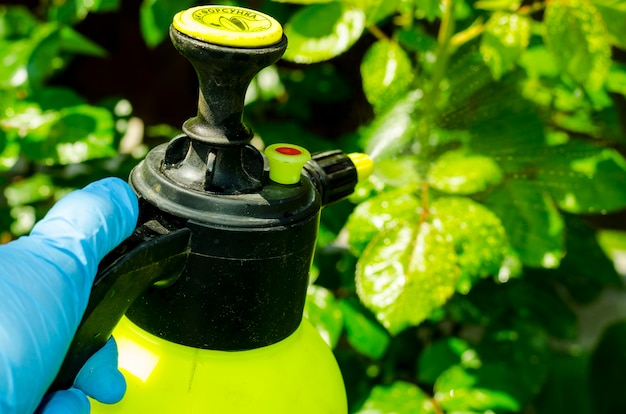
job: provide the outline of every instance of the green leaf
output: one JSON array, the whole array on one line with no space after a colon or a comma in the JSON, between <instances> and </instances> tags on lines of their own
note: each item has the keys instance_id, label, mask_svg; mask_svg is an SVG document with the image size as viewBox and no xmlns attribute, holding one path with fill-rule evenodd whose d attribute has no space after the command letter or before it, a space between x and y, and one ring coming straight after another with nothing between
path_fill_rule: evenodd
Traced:
<instances>
[{"instance_id":1,"label":"green leaf","mask_svg":"<svg viewBox=\"0 0 626 414\"><path fill-rule=\"evenodd\" d=\"M377 160L396 156L409 146L413 142L418 125L418 120L413 116L416 106L424 94L419 90L415 90L410 92L385 111L375 117L371 124L367 126L360 131L361 139L366 152L373 158Z\"/></svg>"},{"instance_id":2,"label":"green leaf","mask_svg":"<svg viewBox=\"0 0 626 414\"><path fill-rule=\"evenodd\" d=\"M474 3L474 8L479 9L494 11L513 11L518 9L522 2L521 0L479 0Z\"/></svg>"},{"instance_id":3,"label":"green leaf","mask_svg":"<svg viewBox=\"0 0 626 414\"><path fill-rule=\"evenodd\" d=\"M32 48L26 64L26 68L28 76L28 84L34 87L38 87L56 70L61 66L60 60L58 59L61 45L61 30L59 26L55 24L46 24L38 26L31 36L30 45Z\"/></svg>"},{"instance_id":4,"label":"green leaf","mask_svg":"<svg viewBox=\"0 0 626 414\"><path fill-rule=\"evenodd\" d=\"M310 121L315 104L344 103L349 100L353 92L347 78L339 72L337 68L331 63L305 66L292 70L281 70L281 79L284 84L288 98L281 110L281 115L291 118L297 118L303 120Z\"/></svg>"},{"instance_id":5,"label":"green leaf","mask_svg":"<svg viewBox=\"0 0 626 414\"><path fill-rule=\"evenodd\" d=\"M86 103L84 98L81 97L75 90L63 87L51 86L53 87L46 87L41 89L33 96L33 100L37 102L42 111L53 110L60 110L69 107L82 105Z\"/></svg>"},{"instance_id":6,"label":"green leaf","mask_svg":"<svg viewBox=\"0 0 626 414\"><path fill-rule=\"evenodd\" d=\"M90 40L75 30L65 25L61 30L60 44L60 48L62 51L76 54L81 54L90 56L103 57L107 56L108 52L103 48Z\"/></svg>"},{"instance_id":7,"label":"green leaf","mask_svg":"<svg viewBox=\"0 0 626 414\"><path fill-rule=\"evenodd\" d=\"M542 298L535 298L532 294L533 290L522 292L510 288L529 284L524 277L505 284L487 283L480 284L467 296L460 297L473 300L478 309L472 311L479 313L478 318L469 324L477 323L482 327L478 341L474 346L481 364L475 363L470 367L460 366L466 373L461 373L461 377L471 376L476 381L471 388L479 388L501 392L513 398L522 408L531 402L540 391L548 373L549 361L552 349L548 339L549 331L540 323L542 314L535 314L535 308L527 308L528 304L548 308L552 305L549 301L539 305ZM543 285L555 291L554 284L544 282ZM461 396L455 392L450 397ZM499 413L507 410L494 410ZM517 298L522 300L512 301Z\"/></svg>"},{"instance_id":8,"label":"green leaf","mask_svg":"<svg viewBox=\"0 0 626 414\"><path fill-rule=\"evenodd\" d=\"M330 246L336 241L340 231L345 227L346 221L351 213L352 213L355 206L348 202L342 203L341 202L333 205L333 209L323 209L321 213L317 240L316 244L318 249L323 249L329 247L332 251L334 246Z\"/></svg>"},{"instance_id":9,"label":"green leaf","mask_svg":"<svg viewBox=\"0 0 626 414\"><path fill-rule=\"evenodd\" d=\"M501 386L511 374L507 366L503 364L482 365L479 369L466 369L460 366L454 366L444 372L437 380L434 387L436 399L442 408L449 412L460 412L475 411L479 412L494 411L519 411L521 407L520 403L506 388Z\"/></svg>"},{"instance_id":10,"label":"green leaf","mask_svg":"<svg viewBox=\"0 0 626 414\"><path fill-rule=\"evenodd\" d=\"M565 215L566 223L566 255L562 261L560 266L553 278L568 289L569 294L577 303L587 304L598 298L601 293L609 287L620 289L624 287L622 279L617 272L614 263L610 260L614 258L603 251L595 230L579 216Z\"/></svg>"},{"instance_id":11,"label":"green leaf","mask_svg":"<svg viewBox=\"0 0 626 414\"><path fill-rule=\"evenodd\" d=\"M607 109L614 108L614 101L608 93L605 88L594 90L586 90L586 103L591 109L595 111L599 111Z\"/></svg>"},{"instance_id":12,"label":"green leaf","mask_svg":"<svg viewBox=\"0 0 626 414\"><path fill-rule=\"evenodd\" d=\"M527 167L531 163L541 154L545 147L544 132L545 127L544 122L533 107L523 98L503 85L500 90L491 92L491 97L478 97L484 99L469 128L470 133L472 136L469 147L475 152L484 154L493 158L505 172L516 172Z\"/></svg>"},{"instance_id":13,"label":"green leaf","mask_svg":"<svg viewBox=\"0 0 626 414\"><path fill-rule=\"evenodd\" d=\"M611 110L615 109L611 103L611 108L598 112L593 112L589 106L582 104L581 100L576 101L573 94L567 97L560 88L553 88L554 98L552 104L556 110L552 113L550 121L553 125L554 129L551 133L563 134L563 139L546 141L550 145L554 145L565 144L570 140L570 136L584 136L598 139L602 141L617 140L622 133L619 125L617 132L613 126L605 125L606 121L610 121ZM567 106L571 103L571 107Z\"/></svg>"},{"instance_id":14,"label":"green leaf","mask_svg":"<svg viewBox=\"0 0 626 414\"><path fill-rule=\"evenodd\" d=\"M440 230L429 223L404 222L382 231L370 243L357 262L356 277L357 292L361 300L376 316L391 334L395 335L408 327L418 325L430 315L432 311L443 305L454 292L458 277L458 271L453 247Z\"/></svg>"},{"instance_id":15,"label":"green leaf","mask_svg":"<svg viewBox=\"0 0 626 414\"><path fill-rule=\"evenodd\" d=\"M13 131L9 132L0 129L0 171L8 171L14 167L19 158L20 154L20 145L17 138L14 136L16 135Z\"/></svg>"},{"instance_id":16,"label":"green leaf","mask_svg":"<svg viewBox=\"0 0 626 414\"><path fill-rule=\"evenodd\" d=\"M611 63L611 53L608 35L605 25L600 15L589 0L557 0L547 3L544 19L545 27L544 39L547 46L555 56L560 67L566 72L578 83L592 90L602 88L608 74Z\"/></svg>"},{"instance_id":17,"label":"green leaf","mask_svg":"<svg viewBox=\"0 0 626 414\"><path fill-rule=\"evenodd\" d=\"M462 102L456 103L457 107L441 121L448 129L467 130L470 137L468 146L473 152L490 156L497 162L505 173L516 173L531 166L545 151L545 123L539 115L535 106L521 96L518 91L519 85L517 76L510 75L497 83L489 83L477 90Z\"/></svg>"},{"instance_id":18,"label":"green leaf","mask_svg":"<svg viewBox=\"0 0 626 414\"><path fill-rule=\"evenodd\" d=\"M340 302L344 317L347 339L351 346L360 353L375 360L381 359L387 350L390 343L390 338L387 332L375 321L371 320L358 309L359 305L345 299Z\"/></svg>"},{"instance_id":19,"label":"green leaf","mask_svg":"<svg viewBox=\"0 0 626 414\"><path fill-rule=\"evenodd\" d=\"M72 25L84 19L88 14L90 10L90 5L92 5L96 2L87 2L80 0L66 0L68 1L63 1L51 3L51 5L48 9L48 20L55 21L68 25Z\"/></svg>"},{"instance_id":20,"label":"green leaf","mask_svg":"<svg viewBox=\"0 0 626 414\"><path fill-rule=\"evenodd\" d=\"M465 145L468 144L471 138L471 134L465 130L444 129L438 128L434 128L428 132L428 142L434 147L443 146L449 144L461 144ZM452 148L458 145L451 145Z\"/></svg>"},{"instance_id":21,"label":"green leaf","mask_svg":"<svg viewBox=\"0 0 626 414\"><path fill-rule=\"evenodd\" d=\"M441 338L428 346L420 353L417 366L418 370L417 378L421 382L432 385L442 373L451 367L463 363L463 366L468 367L477 366L481 363L475 352L466 341L455 337Z\"/></svg>"},{"instance_id":22,"label":"green leaf","mask_svg":"<svg viewBox=\"0 0 626 414\"><path fill-rule=\"evenodd\" d=\"M140 9L140 29L145 42L150 47L155 47L161 43L166 37L173 18L176 13L189 7L194 4L194 0L143 0Z\"/></svg>"},{"instance_id":23,"label":"green leaf","mask_svg":"<svg viewBox=\"0 0 626 414\"><path fill-rule=\"evenodd\" d=\"M10 109L10 116L1 119L1 123L0 124L4 130L16 134L18 137L23 138L32 130L56 117L55 111L49 111L44 113L39 105L35 102L24 100L19 100L14 103Z\"/></svg>"},{"instance_id":24,"label":"green leaf","mask_svg":"<svg viewBox=\"0 0 626 414\"><path fill-rule=\"evenodd\" d=\"M587 111L599 111L611 107L613 102L608 94L602 89L594 91L585 91L581 88L577 86L561 84L558 84L553 87L554 101L554 107L559 110L566 111L586 110Z\"/></svg>"},{"instance_id":25,"label":"green leaf","mask_svg":"<svg viewBox=\"0 0 626 414\"><path fill-rule=\"evenodd\" d=\"M304 310L304 317L308 319L316 328L323 339L331 348L335 348L343 327L343 320L342 311L338 302L330 291L320 286L314 285L310 285L307 292L307 297Z\"/></svg>"},{"instance_id":26,"label":"green leaf","mask_svg":"<svg viewBox=\"0 0 626 414\"><path fill-rule=\"evenodd\" d=\"M14 39L28 36L37 25L37 21L33 14L24 6L18 5L14 5L12 6L8 6L0 7L0 39Z\"/></svg>"},{"instance_id":27,"label":"green leaf","mask_svg":"<svg viewBox=\"0 0 626 414\"><path fill-rule=\"evenodd\" d=\"M519 63L526 71L529 77L541 77L554 78L559 76L560 72L555 58L544 45L533 45L525 50L520 57Z\"/></svg>"},{"instance_id":28,"label":"green leaf","mask_svg":"<svg viewBox=\"0 0 626 414\"><path fill-rule=\"evenodd\" d=\"M389 414L393 413L412 414L433 414L437 413L428 395L418 387L412 384L402 381L396 381L392 384L387 386L375 386L364 404L355 414Z\"/></svg>"},{"instance_id":29,"label":"green leaf","mask_svg":"<svg viewBox=\"0 0 626 414\"><path fill-rule=\"evenodd\" d=\"M280 3L300 4L303 5L314 4L327 3L337 1L335 0L272 0L272 1Z\"/></svg>"},{"instance_id":30,"label":"green leaf","mask_svg":"<svg viewBox=\"0 0 626 414\"><path fill-rule=\"evenodd\" d=\"M440 126L452 129L467 129L456 125L459 122L469 123L473 120L464 116L468 105L472 106L471 110L475 111L480 108L474 107L477 103L481 106L499 98L500 91L505 85L501 82L497 83L497 88L493 77L479 50L475 45L457 48L450 58L446 75L448 84L445 89L449 91L447 110L452 111L452 120L445 111L440 117L448 121ZM424 62L426 71L428 69L427 62ZM510 87L510 83L505 86Z\"/></svg>"},{"instance_id":31,"label":"green leaf","mask_svg":"<svg viewBox=\"0 0 626 414\"><path fill-rule=\"evenodd\" d=\"M15 207L10 209L10 215L13 220L10 225L10 229L11 233L15 236L19 236L24 235L30 232L34 225L37 220L36 209L30 205L25 206Z\"/></svg>"},{"instance_id":32,"label":"green leaf","mask_svg":"<svg viewBox=\"0 0 626 414\"><path fill-rule=\"evenodd\" d=\"M522 316L525 320L532 321L536 326L540 326L553 337L563 339L574 340L578 334L577 323L577 316L559 291L555 288L555 284L563 280L557 276L551 278L547 275L550 271L544 271L538 274L527 271L524 278L510 282L509 288L505 294L505 299L510 307ZM559 268L558 273L564 273Z\"/></svg>"},{"instance_id":33,"label":"green leaf","mask_svg":"<svg viewBox=\"0 0 626 414\"><path fill-rule=\"evenodd\" d=\"M437 40L429 34L425 32L418 27L413 27L411 28L404 28L396 32L397 38L401 45L411 51L422 53L433 52L437 49Z\"/></svg>"},{"instance_id":34,"label":"green leaf","mask_svg":"<svg viewBox=\"0 0 626 414\"><path fill-rule=\"evenodd\" d=\"M542 190L529 181L521 180L511 180L491 194L486 201L486 205L499 217L505 229L509 240L514 249L518 252L521 260L526 266L553 268L558 266L564 253L564 222L553 201L546 191Z\"/></svg>"},{"instance_id":35,"label":"green leaf","mask_svg":"<svg viewBox=\"0 0 626 414\"><path fill-rule=\"evenodd\" d=\"M558 412L582 414L601 414L594 410L590 389L590 382L588 373L589 369L589 357L586 353L581 355L556 354L552 360L550 366L550 374L542 391L535 405L537 414L553 414Z\"/></svg>"},{"instance_id":36,"label":"green leaf","mask_svg":"<svg viewBox=\"0 0 626 414\"><path fill-rule=\"evenodd\" d=\"M496 370L490 369L480 372L479 376L485 384L491 388L505 391L523 405L529 403L541 389L548 372L548 365L551 352L549 347L547 330L526 320L527 310L518 308L514 303L510 309L518 315L512 318L502 314L503 320L488 327L477 349L483 360L483 365L476 370L481 371L485 368L496 366ZM519 284L523 284L523 279L519 279ZM532 301L533 297L528 297L527 301ZM512 371L516 375L511 375Z\"/></svg>"},{"instance_id":37,"label":"green leaf","mask_svg":"<svg viewBox=\"0 0 626 414\"><path fill-rule=\"evenodd\" d=\"M626 206L626 160L614 149L601 147L592 143L577 140L573 140L562 145L552 148L552 156L545 156L538 166L536 182L552 195L561 209L573 213L603 213L618 211Z\"/></svg>"},{"instance_id":38,"label":"green leaf","mask_svg":"<svg viewBox=\"0 0 626 414\"><path fill-rule=\"evenodd\" d=\"M93 10L93 11L98 12L112 12L117 10L120 8L122 0L96 0L94 2L96 6Z\"/></svg>"},{"instance_id":39,"label":"green leaf","mask_svg":"<svg viewBox=\"0 0 626 414\"><path fill-rule=\"evenodd\" d=\"M485 25L485 29L482 36L480 46L480 51L494 78L498 80L507 72L511 69L528 45L530 36L530 20L528 17L512 13L499 12L495 12L490 18Z\"/></svg>"},{"instance_id":40,"label":"green leaf","mask_svg":"<svg viewBox=\"0 0 626 414\"><path fill-rule=\"evenodd\" d=\"M53 2L48 9L48 18L51 20L55 20L67 24L72 25L85 19L90 12L109 12L117 10L120 6L121 0L94 0L90 1L80 0L66 0L64 1Z\"/></svg>"},{"instance_id":41,"label":"green leaf","mask_svg":"<svg viewBox=\"0 0 626 414\"><path fill-rule=\"evenodd\" d=\"M612 43L618 47L626 50L626 3L622 0L592 0L593 4L600 14L606 26Z\"/></svg>"},{"instance_id":42,"label":"green leaf","mask_svg":"<svg viewBox=\"0 0 626 414\"><path fill-rule=\"evenodd\" d=\"M403 0L360 0L358 3L359 7L363 10L366 16L366 23L368 26L377 24L396 13L399 6Z\"/></svg>"},{"instance_id":43,"label":"green leaf","mask_svg":"<svg viewBox=\"0 0 626 414\"><path fill-rule=\"evenodd\" d=\"M49 165L79 163L90 159L116 156L117 152L113 147L114 127L112 114L106 109L84 105L73 107L65 108L57 112L48 111L42 118L42 122L29 132L22 144L23 151L30 159L41 161Z\"/></svg>"},{"instance_id":44,"label":"green leaf","mask_svg":"<svg viewBox=\"0 0 626 414\"><path fill-rule=\"evenodd\" d=\"M370 47L363 58L360 68L365 96L373 107L375 112L379 112L391 103L395 103L400 98L406 95L413 80L413 73L411 61L406 52L400 47L398 43L387 40L379 40Z\"/></svg>"},{"instance_id":45,"label":"green leaf","mask_svg":"<svg viewBox=\"0 0 626 414\"><path fill-rule=\"evenodd\" d=\"M275 99L285 94L285 87L282 83L277 69L275 65L270 65L259 72L254 78L248 87L245 97L245 104L247 105L259 99L265 101Z\"/></svg>"},{"instance_id":46,"label":"green leaf","mask_svg":"<svg viewBox=\"0 0 626 414\"><path fill-rule=\"evenodd\" d=\"M604 141L626 142L626 138L620 123L618 111L611 98L604 89L586 93L580 88L569 88L562 85L556 85L551 92L551 97L549 105L556 109L551 116L551 123L558 128L557 132L567 137L566 131L589 136ZM548 145L555 145L554 141L548 141ZM568 138L557 143L568 142Z\"/></svg>"},{"instance_id":47,"label":"green leaf","mask_svg":"<svg viewBox=\"0 0 626 414\"><path fill-rule=\"evenodd\" d=\"M419 167L419 160L414 156L406 155L408 156L399 156L391 158L378 160L375 163L374 170L369 179L375 182L381 189L394 188L398 188L402 187L408 190L411 188L416 188L423 184L423 179L418 171Z\"/></svg>"},{"instance_id":48,"label":"green leaf","mask_svg":"<svg viewBox=\"0 0 626 414\"><path fill-rule=\"evenodd\" d=\"M0 66L0 89L8 90L20 88L24 88L28 86L28 73L26 68L31 49L31 43L27 40L19 40L17 41L0 41L0 57L4 64Z\"/></svg>"},{"instance_id":49,"label":"green leaf","mask_svg":"<svg viewBox=\"0 0 626 414\"><path fill-rule=\"evenodd\" d=\"M601 229L597 234L598 243L607 256L614 261L617 259L618 255L622 255L626 254L626 231L606 229Z\"/></svg>"},{"instance_id":50,"label":"green leaf","mask_svg":"<svg viewBox=\"0 0 626 414\"><path fill-rule=\"evenodd\" d=\"M384 192L358 205L350 216L346 224L346 228L348 231L348 242L352 253L356 256L360 256L373 238L388 226L395 226L400 222L406 220L416 220L419 213L420 203L419 199L410 191L404 188Z\"/></svg>"},{"instance_id":51,"label":"green leaf","mask_svg":"<svg viewBox=\"0 0 626 414\"><path fill-rule=\"evenodd\" d=\"M607 79L606 86L607 91L621 94L626 96L626 65L617 62L613 62Z\"/></svg>"},{"instance_id":52,"label":"green leaf","mask_svg":"<svg viewBox=\"0 0 626 414\"><path fill-rule=\"evenodd\" d=\"M594 123L593 116L589 111L583 110L578 110L571 113L558 112L553 115L552 119L555 125L556 126L566 131L588 135L594 137L600 137L601 131Z\"/></svg>"},{"instance_id":53,"label":"green leaf","mask_svg":"<svg viewBox=\"0 0 626 414\"><path fill-rule=\"evenodd\" d=\"M614 323L605 329L599 342L591 357L589 371L589 382L595 407L594 412L598 414L609 414L626 412L626 401L623 397L624 389L623 376L626 369L626 321L621 320Z\"/></svg>"},{"instance_id":54,"label":"green leaf","mask_svg":"<svg viewBox=\"0 0 626 414\"><path fill-rule=\"evenodd\" d=\"M499 218L486 207L468 198L458 197L443 197L434 201L430 207L433 222L440 223L444 232L452 242L454 246L460 270L460 275L457 285L457 291L466 294L477 280L484 277L497 275L509 253L510 247L505 230Z\"/></svg>"},{"instance_id":55,"label":"green leaf","mask_svg":"<svg viewBox=\"0 0 626 414\"><path fill-rule=\"evenodd\" d=\"M416 0L414 1L416 9L415 12L415 16L419 19L425 19L430 22L432 22L441 17L442 12L439 0Z\"/></svg>"},{"instance_id":56,"label":"green leaf","mask_svg":"<svg viewBox=\"0 0 626 414\"><path fill-rule=\"evenodd\" d=\"M501 182L503 174L499 166L492 158L477 154L473 154L463 149L447 151L433 163L428 174L428 182L434 188L445 193L466 195L484 191L488 188Z\"/></svg>"},{"instance_id":57,"label":"green leaf","mask_svg":"<svg viewBox=\"0 0 626 414\"><path fill-rule=\"evenodd\" d=\"M284 30L290 42L289 47L285 53L284 59L298 63L313 63L328 60L341 54L350 48L360 37L364 30L366 17L363 11L338 2L321 4L311 4L297 11L285 25Z\"/></svg>"},{"instance_id":58,"label":"green leaf","mask_svg":"<svg viewBox=\"0 0 626 414\"><path fill-rule=\"evenodd\" d=\"M38 201L45 200L49 198L53 195L54 185L50 176L45 174L36 174L7 186L4 191L4 195L7 200L7 204L11 207L19 207L34 203Z\"/></svg>"}]
</instances>

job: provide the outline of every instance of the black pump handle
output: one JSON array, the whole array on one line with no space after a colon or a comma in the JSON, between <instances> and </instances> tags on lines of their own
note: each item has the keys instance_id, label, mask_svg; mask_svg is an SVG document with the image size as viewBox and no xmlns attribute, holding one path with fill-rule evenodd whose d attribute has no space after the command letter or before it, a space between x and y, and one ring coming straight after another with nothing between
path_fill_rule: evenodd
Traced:
<instances>
[{"instance_id":1,"label":"black pump handle","mask_svg":"<svg viewBox=\"0 0 626 414\"><path fill-rule=\"evenodd\" d=\"M190 230L185 227L162 235L157 234L146 225L137 228L133 234L115 250L104 258L95 280L86 310L58 374L47 393L71 387L79 371L88 359L96 352L101 349L111 336L112 332L132 303L148 288L156 283L165 284L172 284L185 267L189 252Z\"/></svg>"}]
</instances>

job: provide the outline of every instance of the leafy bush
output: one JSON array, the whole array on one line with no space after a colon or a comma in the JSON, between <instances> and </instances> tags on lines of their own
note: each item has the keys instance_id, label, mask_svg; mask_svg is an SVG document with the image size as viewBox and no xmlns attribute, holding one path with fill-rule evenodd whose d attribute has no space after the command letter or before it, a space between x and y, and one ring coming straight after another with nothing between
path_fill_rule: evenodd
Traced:
<instances>
[{"instance_id":1,"label":"leafy bush","mask_svg":"<svg viewBox=\"0 0 626 414\"><path fill-rule=\"evenodd\" d=\"M254 81L247 96L246 120L266 144L287 140L317 150L336 147L365 151L376 160L376 170L350 200L325 209L306 313L335 351L346 381L351 413L481 413L534 412L607 413L621 411L626 327L615 323L603 338L588 338L589 328L579 329L579 319L596 303L624 287L610 256L625 245L621 225L626 204L626 161L623 156L626 83L626 3L618 0L563 0L524 2L520 0L289 0L241 3L268 12L283 22L290 44L282 62L263 71ZM75 1L43 2L39 7L9 6L0 7L0 101L1 235L3 242L26 232L57 198L71 189L105 175L124 176L158 139L173 136L177 127L142 119L132 112L142 104L125 96L100 100L78 94L76 80L61 77L73 61L104 59L110 52L81 33L104 12L115 23L129 11L118 0ZM154 54L167 47L166 32L174 12L196 3L144 0L136 14L142 37ZM163 111L175 110L175 97L163 100Z\"/></svg>"}]
</instances>

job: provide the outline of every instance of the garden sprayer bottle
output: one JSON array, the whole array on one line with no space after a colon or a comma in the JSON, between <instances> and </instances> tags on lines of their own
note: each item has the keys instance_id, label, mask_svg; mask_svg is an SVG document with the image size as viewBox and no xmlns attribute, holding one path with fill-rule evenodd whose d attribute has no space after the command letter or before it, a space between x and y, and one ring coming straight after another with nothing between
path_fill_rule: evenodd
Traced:
<instances>
[{"instance_id":1,"label":"garden sprayer bottle","mask_svg":"<svg viewBox=\"0 0 626 414\"><path fill-rule=\"evenodd\" d=\"M200 6L176 14L169 33L176 49L193 64L199 79L200 91L197 115L183 123L183 134L152 150L132 171L129 181L140 199L140 220L134 234L102 261L84 318L52 390L69 386L81 365L114 333L119 349L119 366L127 381L127 393L120 403L109 405L92 402L92 413L343 414L348 411L342 377L330 349L303 315L321 208L352 193L359 178L370 173L373 163L366 155L328 151L311 155L305 148L288 144L272 144L262 153L250 144L252 132L242 121L244 96L249 83L260 70L279 60L288 43L277 20L250 9L226 6Z\"/></svg>"}]
</instances>

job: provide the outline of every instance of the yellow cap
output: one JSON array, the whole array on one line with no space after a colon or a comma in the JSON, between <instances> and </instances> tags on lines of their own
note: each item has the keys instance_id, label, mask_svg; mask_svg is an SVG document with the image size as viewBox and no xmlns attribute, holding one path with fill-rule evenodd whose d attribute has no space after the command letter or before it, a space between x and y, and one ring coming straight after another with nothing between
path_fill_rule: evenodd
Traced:
<instances>
[{"instance_id":1,"label":"yellow cap","mask_svg":"<svg viewBox=\"0 0 626 414\"><path fill-rule=\"evenodd\" d=\"M372 173L374 169L374 163L372 159L367 155L363 153L352 153L347 155L354 165L357 171L357 178L359 182L367 179Z\"/></svg>"},{"instance_id":2,"label":"yellow cap","mask_svg":"<svg viewBox=\"0 0 626 414\"><path fill-rule=\"evenodd\" d=\"M270 16L257 11L240 7L228 6L209 5L194 7L177 13L174 18L173 25L177 30L186 35L205 42L226 46L246 48L265 47L279 42L282 38L283 30L279 22Z\"/></svg>"},{"instance_id":3,"label":"yellow cap","mask_svg":"<svg viewBox=\"0 0 626 414\"><path fill-rule=\"evenodd\" d=\"M278 143L269 146L265 149L265 153L269 160L270 174L270 179L275 182L282 184L295 184L300 181L301 171L304 165L311 157L309 151L298 145Z\"/></svg>"}]
</instances>

